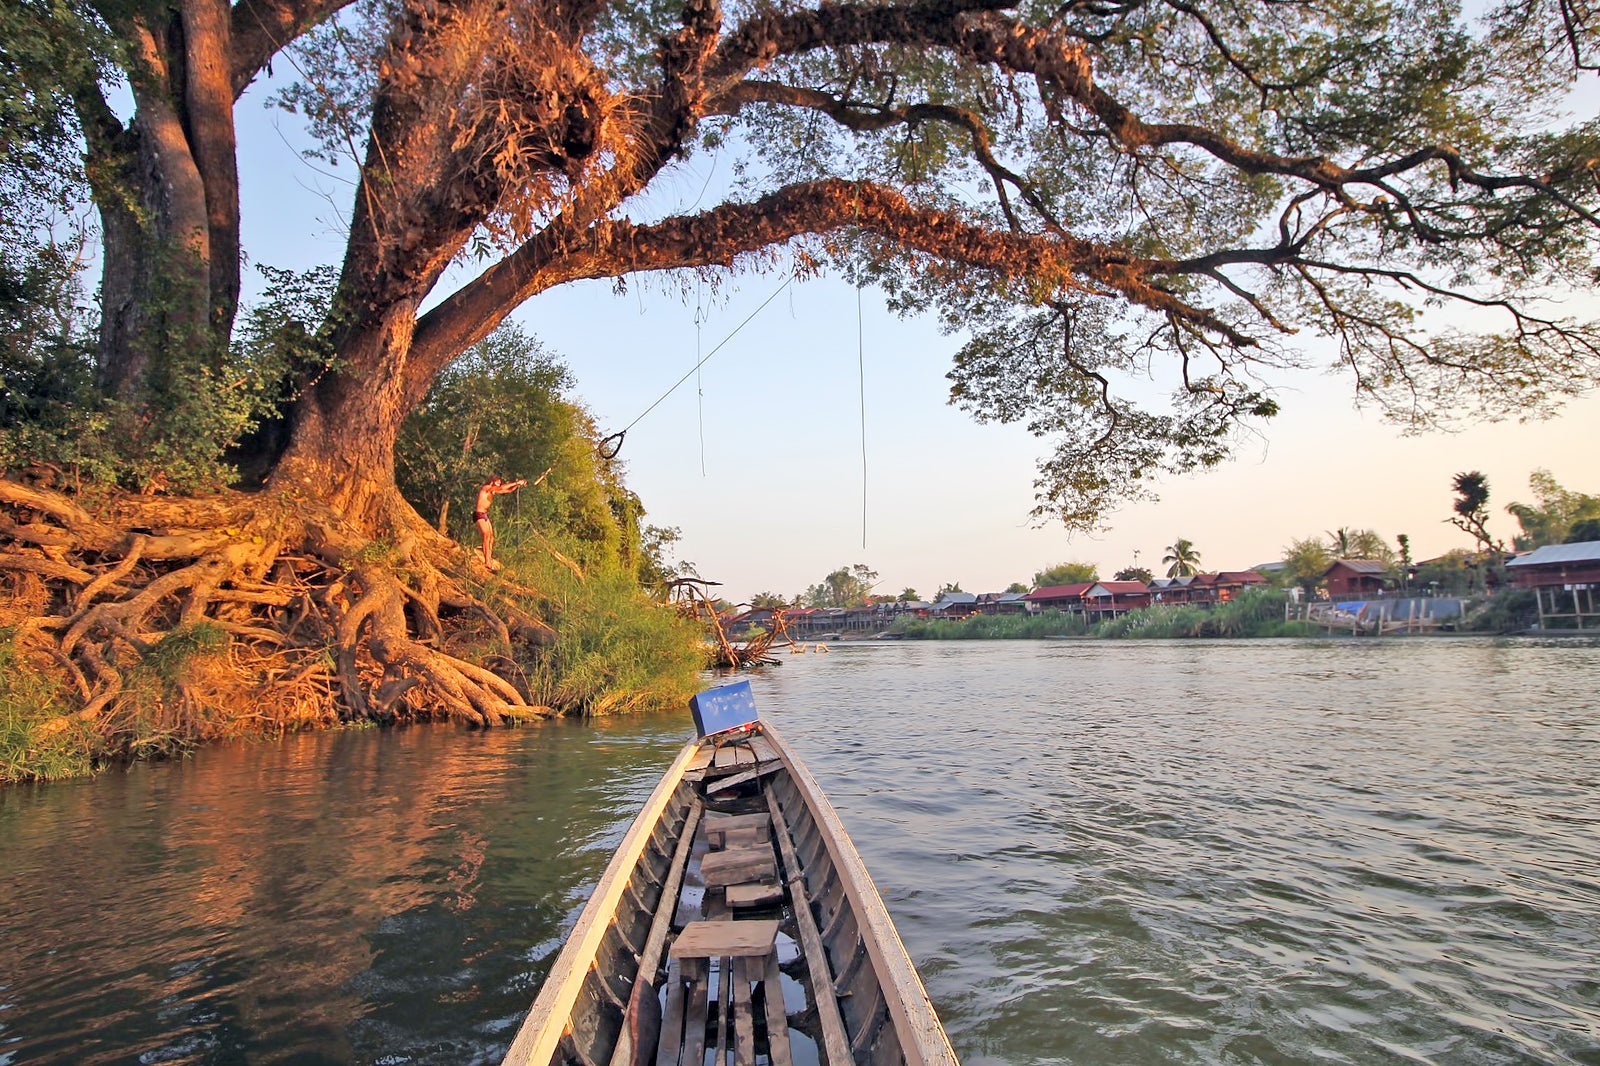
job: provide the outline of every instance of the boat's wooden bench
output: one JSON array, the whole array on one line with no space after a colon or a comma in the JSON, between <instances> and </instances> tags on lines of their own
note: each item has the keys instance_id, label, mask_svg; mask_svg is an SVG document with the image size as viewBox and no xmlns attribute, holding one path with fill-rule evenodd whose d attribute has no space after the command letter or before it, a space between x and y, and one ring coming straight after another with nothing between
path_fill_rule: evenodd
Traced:
<instances>
[{"instance_id":1,"label":"boat's wooden bench","mask_svg":"<svg viewBox=\"0 0 1600 1066\"><path fill-rule=\"evenodd\" d=\"M713 812L706 817L704 826L708 839L713 846L729 847L753 844L770 839L771 821L770 815L765 812L738 815Z\"/></svg>"},{"instance_id":2,"label":"boat's wooden bench","mask_svg":"<svg viewBox=\"0 0 1600 1066\"><path fill-rule=\"evenodd\" d=\"M712 1062L723 1066L731 1049L736 1066L755 1066L757 1052L755 1000L761 1000L767 1056L772 1066L793 1066L776 949L777 919L758 920L698 921L685 926L670 950L667 997L655 1066L701 1066L708 1044L716 1051ZM711 1013L712 975L715 974L716 1013ZM708 1024L714 1024L714 1036L708 1042Z\"/></svg>"},{"instance_id":3,"label":"boat's wooden bench","mask_svg":"<svg viewBox=\"0 0 1600 1066\"><path fill-rule=\"evenodd\" d=\"M724 849L708 852L701 860L701 876L707 891L720 892L728 910L747 909L776 903L783 898L783 886L778 882L776 858L770 838L771 820L769 813L759 812L745 815L713 814L706 818L705 829L709 841L726 843ZM708 911L707 918L720 916Z\"/></svg>"}]
</instances>

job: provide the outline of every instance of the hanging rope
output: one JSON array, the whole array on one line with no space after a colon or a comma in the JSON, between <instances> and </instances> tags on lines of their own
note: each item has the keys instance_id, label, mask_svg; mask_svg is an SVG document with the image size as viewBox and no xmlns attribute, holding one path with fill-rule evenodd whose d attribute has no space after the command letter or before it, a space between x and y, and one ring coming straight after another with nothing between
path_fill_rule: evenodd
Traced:
<instances>
[{"instance_id":1,"label":"hanging rope","mask_svg":"<svg viewBox=\"0 0 1600 1066\"><path fill-rule=\"evenodd\" d=\"M620 451L625 435L681 386L726 345L751 321L793 283L794 278L792 274L730 333L638 416L622 430L603 439L598 447L599 454L606 459L614 458Z\"/></svg>"},{"instance_id":2,"label":"hanging rope","mask_svg":"<svg viewBox=\"0 0 1600 1066\"><path fill-rule=\"evenodd\" d=\"M867 544L868 501L868 477L864 364L864 335L861 286L857 286L858 338L858 391L860 407L859 411L862 471L862 548L866 550Z\"/></svg>"},{"instance_id":3,"label":"hanging rope","mask_svg":"<svg viewBox=\"0 0 1600 1066\"><path fill-rule=\"evenodd\" d=\"M696 354L697 358L696 371L697 419L700 450L700 462L702 477L706 476L703 406L704 393L700 369L700 359L702 344L702 310L699 304L699 297L697 293L697 307L695 317L696 345Z\"/></svg>"}]
</instances>

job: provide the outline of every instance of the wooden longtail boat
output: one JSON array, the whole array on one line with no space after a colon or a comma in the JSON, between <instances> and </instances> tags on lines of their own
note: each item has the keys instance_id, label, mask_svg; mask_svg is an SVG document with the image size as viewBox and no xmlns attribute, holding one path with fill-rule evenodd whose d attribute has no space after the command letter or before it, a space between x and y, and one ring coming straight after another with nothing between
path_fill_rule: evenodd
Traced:
<instances>
[{"instance_id":1,"label":"wooden longtail boat","mask_svg":"<svg viewBox=\"0 0 1600 1066\"><path fill-rule=\"evenodd\" d=\"M703 737L685 746L632 824L575 926L504 1060L504 1066L704 1066L792 1066L958 1066L957 1059L881 898L836 813L806 768L771 726L756 720L747 682L702 693L694 706ZM745 721L732 728L717 719L731 704Z\"/></svg>"}]
</instances>

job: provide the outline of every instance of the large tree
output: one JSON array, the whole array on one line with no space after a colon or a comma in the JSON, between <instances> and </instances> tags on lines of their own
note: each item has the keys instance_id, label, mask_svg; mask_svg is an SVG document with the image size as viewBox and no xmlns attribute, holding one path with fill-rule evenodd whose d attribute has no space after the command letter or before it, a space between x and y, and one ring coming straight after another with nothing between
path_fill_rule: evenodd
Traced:
<instances>
[{"instance_id":1,"label":"large tree","mask_svg":"<svg viewBox=\"0 0 1600 1066\"><path fill-rule=\"evenodd\" d=\"M1558 544L1568 540L1570 535L1581 522L1600 520L1600 496L1569 490L1560 485L1549 470L1537 469L1530 475L1529 485L1537 504L1514 503L1507 505L1506 510L1518 519L1522 532L1514 540L1514 546L1519 552L1550 544Z\"/></svg>"},{"instance_id":2,"label":"large tree","mask_svg":"<svg viewBox=\"0 0 1600 1066\"><path fill-rule=\"evenodd\" d=\"M471 563L398 496L393 451L401 423L440 372L520 305L566 282L673 270L840 269L971 333L952 370L953 398L981 418L1023 422L1056 444L1039 477L1039 512L1083 528L1158 475L1222 461L1239 431L1278 409L1260 375L1325 353L1396 416L1426 424L1473 402L1492 413L1524 411L1594 385L1600 336L1592 324L1560 319L1541 296L1593 278L1600 134L1555 116L1579 72L1595 62L1595 29L1562 0L1506 0L1469 27L1450 0L1067 0L848 0L818 4L690 0L17 0L5 6L6 173L49 170L78 142L84 161L62 180L87 183L101 219L99 382L124 405L176 401L221 371L240 304L240 204L234 116L242 95L277 60L278 100L306 114L317 154L350 157L357 169L337 290L313 351L284 380L285 432L268 456L264 493L129 502L95 513L47 485L6 483L6 570L52 589L30 634L70 668L92 714L115 694L118 656L166 626L223 614L242 639L281 640L307 557L323 567L345 700L359 713L406 698L492 722L519 706L514 684L442 654L431 640L444 610L485 610ZM647 194L686 160L711 152L737 161L727 195L663 218ZM1151 377L1170 383L1170 402L1145 410L1123 388ZM539 625L504 606L490 613L510 636L538 637ZM1460 305L1478 333L1421 316L1436 301Z\"/></svg>"}]
</instances>

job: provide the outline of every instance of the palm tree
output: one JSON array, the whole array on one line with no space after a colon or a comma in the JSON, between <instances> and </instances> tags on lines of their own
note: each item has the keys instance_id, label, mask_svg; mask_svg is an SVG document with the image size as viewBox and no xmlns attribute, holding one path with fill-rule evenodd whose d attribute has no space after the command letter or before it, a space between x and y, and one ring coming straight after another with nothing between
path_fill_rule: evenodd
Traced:
<instances>
[{"instance_id":1,"label":"palm tree","mask_svg":"<svg viewBox=\"0 0 1600 1066\"><path fill-rule=\"evenodd\" d=\"M1341 527L1336 531L1332 531L1328 533L1331 548L1337 558L1342 559L1351 557L1352 531L1346 527Z\"/></svg>"},{"instance_id":2,"label":"palm tree","mask_svg":"<svg viewBox=\"0 0 1600 1066\"><path fill-rule=\"evenodd\" d=\"M1189 539L1179 538L1174 545L1168 547L1162 560L1163 564L1170 564L1166 576L1172 578L1194 575L1199 572L1200 556Z\"/></svg>"}]
</instances>

